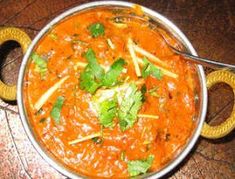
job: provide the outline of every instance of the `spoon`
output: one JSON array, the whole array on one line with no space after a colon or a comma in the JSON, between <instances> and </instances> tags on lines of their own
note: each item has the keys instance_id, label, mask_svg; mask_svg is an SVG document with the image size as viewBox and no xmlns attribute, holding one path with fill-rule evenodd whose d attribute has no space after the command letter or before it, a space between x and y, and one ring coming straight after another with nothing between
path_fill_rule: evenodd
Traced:
<instances>
[{"instance_id":1,"label":"spoon","mask_svg":"<svg viewBox=\"0 0 235 179\"><path fill-rule=\"evenodd\" d=\"M182 56L186 58L185 59L195 63L200 64L207 67L214 69L230 69L235 70L235 65L219 62L211 59L199 57L186 52L181 51L174 47L169 43L168 42L162 34L160 34L163 38L168 47L177 54Z\"/></svg>"},{"instance_id":2,"label":"spoon","mask_svg":"<svg viewBox=\"0 0 235 179\"><path fill-rule=\"evenodd\" d=\"M115 22L118 23L120 23L127 22L134 18L137 20L143 21L148 23L155 29L156 29L159 34L170 49L172 49L173 52L184 57L185 57L185 59L195 63L200 64L207 67L214 69L228 69L235 70L235 65L220 62L210 59L196 56L186 52L180 50L171 45L164 36L155 24L151 23L151 19L149 20L143 17L138 16L131 14L133 15L129 15L117 16L111 19Z\"/></svg>"}]
</instances>

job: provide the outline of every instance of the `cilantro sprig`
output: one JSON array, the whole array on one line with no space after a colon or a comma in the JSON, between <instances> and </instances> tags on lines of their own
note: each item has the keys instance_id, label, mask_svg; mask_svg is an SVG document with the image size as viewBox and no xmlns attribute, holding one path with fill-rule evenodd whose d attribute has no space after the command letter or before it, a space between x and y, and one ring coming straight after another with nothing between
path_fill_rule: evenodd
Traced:
<instances>
[{"instance_id":1,"label":"cilantro sprig","mask_svg":"<svg viewBox=\"0 0 235 179\"><path fill-rule=\"evenodd\" d=\"M101 35L104 35L105 31L105 28L103 24L99 23L93 23L95 24L91 24L88 28L88 29L90 32L92 36L93 37L97 37Z\"/></svg>"},{"instance_id":2,"label":"cilantro sprig","mask_svg":"<svg viewBox=\"0 0 235 179\"><path fill-rule=\"evenodd\" d=\"M50 114L52 118L53 118L56 123L59 123L60 121L61 112L62 108L65 98L61 96L59 96L56 100L56 101L53 106L52 110Z\"/></svg>"},{"instance_id":3,"label":"cilantro sprig","mask_svg":"<svg viewBox=\"0 0 235 179\"><path fill-rule=\"evenodd\" d=\"M35 52L34 51L31 55L31 57L33 61L35 64L35 71L39 72L41 76L41 79L44 79L47 71L47 61L44 59L39 55Z\"/></svg>"},{"instance_id":4,"label":"cilantro sprig","mask_svg":"<svg viewBox=\"0 0 235 179\"><path fill-rule=\"evenodd\" d=\"M89 50L85 53L85 57L88 62L89 69L90 67L94 75L97 80L101 80L103 78L104 74L104 70L98 63L96 58L95 53L92 49L87 49Z\"/></svg>"},{"instance_id":5,"label":"cilantro sprig","mask_svg":"<svg viewBox=\"0 0 235 179\"><path fill-rule=\"evenodd\" d=\"M120 105L120 108L118 112L119 122L120 127L122 131L124 131L133 126L134 124L137 120L137 116L138 112L141 107L142 103L142 99L143 97L141 91L138 90L136 85L134 84L130 84Z\"/></svg>"},{"instance_id":6,"label":"cilantro sprig","mask_svg":"<svg viewBox=\"0 0 235 179\"><path fill-rule=\"evenodd\" d=\"M105 127L113 127L114 123L113 125L113 120L116 115L117 109L117 100L113 99L109 100L106 100L101 103L99 109L100 107L99 112L99 116L100 124L104 126Z\"/></svg>"},{"instance_id":7,"label":"cilantro sprig","mask_svg":"<svg viewBox=\"0 0 235 179\"><path fill-rule=\"evenodd\" d=\"M102 86L109 87L113 86L114 85L118 82L118 78L124 67L125 63L125 61L121 58L120 58L113 63L110 69L106 74L104 70L101 66L100 66L96 59L95 52L90 48L85 54L84 56L88 62L88 64L83 71L80 76L80 88L92 94L94 94L96 90Z\"/></svg>"},{"instance_id":8,"label":"cilantro sprig","mask_svg":"<svg viewBox=\"0 0 235 179\"><path fill-rule=\"evenodd\" d=\"M123 69L123 66L127 63L123 60L125 59L120 58L116 60L111 66L110 70L107 72L102 81L104 86L110 87L116 84L117 82L117 80Z\"/></svg>"},{"instance_id":9,"label":"cilantro sprig","mask_svg":"<svg viewBox=\"0 0 235 179\"><path fill-rule=\"evenodd\" d=\"M143 95L141 91L137 88L136 84L132 83L131 84L127 84L123 85L121 90L118 89L120 87L115 87L116 89L109 89L103 90L102 94L104 94L105 95L100 95L99 93L94 96L93 97L92 104L98 115L99 120L101 125L105 127L113 127L113 120L116 116L120 124L119 125L121 130L124 131L132 127L137 120L138 118L138 112L140 109L142 105L143 101Z\"/></svg>"},{"instance_id":10,"label":"cilantro sprig","mask_svg":"<svg viewBox=\"0 0 235 179\"><path fill-rule=\"evenodd\" d=\"M147 78L150 74L151 75L160 80L161 79L163 74L162 74L161 70L152 64L152 63L147 60L147 58L143 58L144 66L142 70L142 74L143 78Z\"/></svg>"},{"instance_id":11,"label":"cilantro sprig","mask_svg":"<svg viewBox=\"0 0 235 179\"><path fill-rule=\"evenodd\" d=\"M101 86L102 86L101 80L103 79L105 72L104 74L104 70L98 63L94 52L92 49L88 49L84 56L88 62L88 64L83 71L80 76L80 87L82 90L86 90L88 92L92 94Z\"/></svg>"},{"instance_id":12,"label":"cilantro sprig","mask_svg":"<svg viewBox=\"0 0 235 179\"><path fill-rule=\"evenodd\" d=\"M133 177L133 176L137 176L137 175L146 173L148 171L152 164L154 159L154 155L149 155L147 159L143 160L136 160L128 161L128 169L129 175Z\"/></svg>"},{"instance_id":13,"label":"cilantro sprig","mask_svg":"<svg viewBox=\"0 0 235 179\"><path fill-rule=\"evenodd\" d=\"M141 92L134 83L131 83L122 95L122 100L120 105L115 97L114 97L105 101L100 102L98 105L98 112L100 124L105 127L113 127L113 121L114 117L118 117L121 130L124 131L132 127L137 120L138 116L137 116L143 102L143 96ZM88 62L88 64L83 71L80 76L80 88L92 94L94 94L98 88L103 87L112 87L118 83L118 78L122 71L126 62L121 58L117 59L111 66L108 72L105 73L103 68L99 64L96 58L95 53L92 49L88 49L84 56Z\"/></svg>"}]
</instances>

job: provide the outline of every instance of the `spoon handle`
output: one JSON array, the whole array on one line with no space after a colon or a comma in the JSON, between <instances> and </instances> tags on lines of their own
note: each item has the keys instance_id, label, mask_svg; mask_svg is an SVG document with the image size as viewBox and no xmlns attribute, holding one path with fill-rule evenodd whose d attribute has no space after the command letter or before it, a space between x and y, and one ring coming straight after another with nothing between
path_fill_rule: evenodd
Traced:
<instances>
[{"instance_id":1,"label":"spoon handle","mask_svg":"<svg viewBox=\"0 0 235 179\"><path fill-rule=\"evenodd\" d=\"M209 67L213 69L220 69L225 68L233 70L235 70L235 65L223 63L212 60L205 58L203 58L189 54L190 53L180 51L173 47L171 47L174 52L178 54L183 56L189 60L195 63L200 64L204 66Z\"/></svg>"}]
</instances>

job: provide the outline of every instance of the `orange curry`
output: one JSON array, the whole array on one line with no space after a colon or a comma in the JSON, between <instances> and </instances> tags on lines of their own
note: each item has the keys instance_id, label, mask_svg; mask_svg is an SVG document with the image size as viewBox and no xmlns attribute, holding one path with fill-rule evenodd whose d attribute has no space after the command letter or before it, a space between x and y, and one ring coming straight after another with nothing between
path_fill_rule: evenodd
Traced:
<instances>
[{"instance_id":1,"label":"orange curry","mask_svg":"<svg viewBox=\"0 0 235 179\"><path fill-rule=\"evenodd\" d=\"M195 99L195 92L197 81L197 74L194 66L186 61L180 56L173 53L167 46L161 35L148 22L122 17L123 14L136 15L133 10L99 8L82 12L69 17L52 28L40 41L31 56L31 60L24 82L24 101L31 125L40 142L59 162L81 175L92 177L127 177L140 175L144 173L158 171L178 154L191 135L195 125L194 118L196 112ZM177 44L174 40L167 36L168 43Z\"/></svg>"}]
</instances>

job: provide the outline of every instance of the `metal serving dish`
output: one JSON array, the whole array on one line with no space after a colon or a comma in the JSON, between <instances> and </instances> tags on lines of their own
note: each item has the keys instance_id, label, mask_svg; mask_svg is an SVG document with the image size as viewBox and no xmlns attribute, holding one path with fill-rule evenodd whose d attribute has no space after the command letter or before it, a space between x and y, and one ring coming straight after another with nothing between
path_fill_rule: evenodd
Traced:
<instances>
[{"instance_id":1,"label":"metal serving dish","mask_svg":"<svg viewBox=\"0 0 235 179\"><path fill-rule=\"evenodd\" d=\"M131 8L135 5L133 3L117 1L102 1L98 2L94 2L81 5L68 10L55 18L42 29L30 45L30 40L26 34L18 29L12 28L3 28L4 33L0 28L0 44L7 40L14 40L20 43L25 53L19 74L17 90L15 87L10 87L4 84L0 80L0 97L5 99L14 100L16 92L17 92L17 98L20 115L26 133L35 148L42 157L52 166L62 174L70 178L82 178L84 177L70 170L56 160L50 152L46 150L38 140L34 133L29 121L24 104L23 87L25 72L26 74L30 55L33 49L34 49L38 42L52 27L68 17L83 11L99 7L112 7ZM199 81L199 98L197 119L195 119L195 128L187 142L180 152L168 163L160 171L145 174L140 176L140 178L158 178L163 176L168 173L180 163L188 154L194 146L202 131L204 136L210 138L216 138L224 136L235 127L227 126L224 132L216 133L215 128L211 127L206 124L203 125L206 116L207 106L207 91L206 78L202 66L198 65L197 69ZM185 48L188 52L194 55L198 55L195 50L187 38L178 27L165 17L158 13L145 7L142 7L143 12L153 20L154 22L174 36ZM224 77L227 73L232 76L231 73L224 71L217 71L221 72L220 76ZM210 86L219 81L219 82L224 81L228 83L225 79L221 79L211 82ZM214 134L211 134L213 130ZM225 72L226 74L221 74Z\"/></svg>"}]
</instances>

